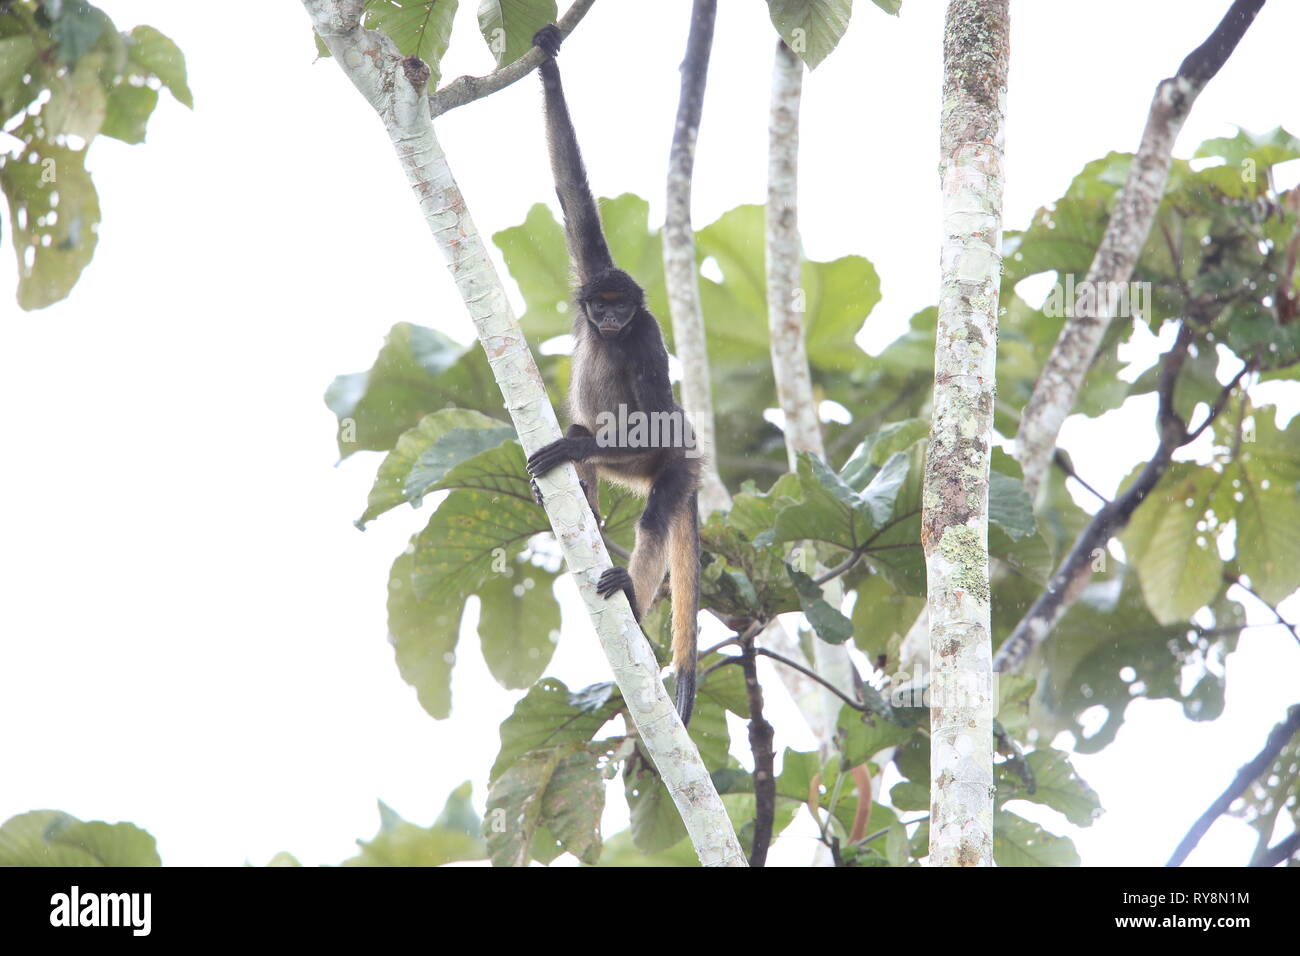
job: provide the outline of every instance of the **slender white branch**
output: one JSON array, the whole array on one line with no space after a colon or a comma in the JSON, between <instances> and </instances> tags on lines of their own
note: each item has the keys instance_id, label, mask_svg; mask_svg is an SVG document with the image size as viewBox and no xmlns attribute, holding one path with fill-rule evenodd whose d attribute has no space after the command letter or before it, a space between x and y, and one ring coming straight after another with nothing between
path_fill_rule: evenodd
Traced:
<instances>
[{"instance_id":1,"label":"slender white branch","mask_svg":"<svg viewBox=\"0 0 1300 956\"><path fill-rule=\"evenodd\" d=\"M1139 147L1085 279L1091 289L1108 289L1128 282L1149 234L1168 178L1174 144L1198 94L1226 61L1262 5L1264 0L1236 0L1211 36L1186 58L1175 75L1158 83ZM1016 439L1016 455L1022 466L1026 490L1034 501L1052 460L1060 427L1075 405L1079 389L1100 348L1111 320L1112 297L1108 295L1082 296L1064 326L1024 410Z\"/></svg>"},{"instance_id":2,"label":"slender white branch","mask_svg":"<svg viewBox=\"0 0 1300 956\"><path fill-rule=\"evenodd\" d=\"M403 59L389 37L360 27L361 0L303 0L317 32L327 44L335 60L380 115L436 241L468 309L526 454L561 436L537 368L482 239L474 227L431 124L427 94L428 67L416 58ZM596 579L610 563L599 532L571 465L537 479L546 500L546 510L633 720L680 813L702 864L712 866L747 865L728 817L707 770L662 685L651 649L622 595L606 601L595 593Z\"/></svg>"},{"instance_id":3,"label":"slender white branch","mask_svg":"<svg viewBox=\"0 0 1300 956\"><path fill-rule=\"evenodd\" d=\"M1009 53L1008 0L950 0L945 27L941 157L943 232L932 427L923 492L922 540L927 566L931 659L931 778L930 863L937 866L987 866L992 864L993 782L992 744L993 695L988 538L988 498L995 382L1003 177L1003 142Z\"/></svg>"},{"instance_id":4,"label":"slender white branch","mask_svg":"<svg viewBox=\"0 0 1300 956\"><path fill-rule=\"evenodd\" d=\"M682 82L669 163L663 249L666 289L670 307L675 352L682 365L682 403L691 419L699 446L704 452L699 499L701 516L729 507L730 498L720 478L716 463L716 434L703 318L700 301L691 215L691 196L695 147L701 116L716 10L716 0L695 0L685 59L681 65Z\"/></svg>"},{"instance_id":5,"label":"slender white branch","mask_svg":"<svg viewBox=\"0 0 1300 956\"><path fill-rule=\"evenodd\" d=\"M804 305L800 279L800 248L797 207L798 131L803 62L782 40L777 40L769 128L769 170L766 215L766 271L771 354L778 399L784 418L784 432L790 471L796 470L796 454L804 450L825 458L822 434L806 351L803 319Z\"/></svg>"},{"instance_id":6,"label":"slender white branch","mask_svg":"<svg viewBox=\"0 0 1300 956\"><path fill-rule=\"evenodd\" d=\"M798 229L797 183L799 139L798 135L803 63L782 40L776 42L769 127L769 170L766 215L766 274L771 356L778 401L784 416L783 428L790 471L796 470L798 452L807 451L824 459L825 452L805 344L804 307L800 278L801 250ZM783 680L817 739L822 758L828 760L834 750L834 732L843 701L831 691L794 670L777 665ZM853 699L856 695L853 666L846 645L831 645L814 636L812 666L819 676ZM838 607L843 601L842 583L835 578L825 589L826 600ZM790 646L783 652L800 662L804 655L784 632L772 635L773 644L782 639ZM831 865L830 853L820 844L814 859L817 865Z\"/></svg>"}]
</instances>

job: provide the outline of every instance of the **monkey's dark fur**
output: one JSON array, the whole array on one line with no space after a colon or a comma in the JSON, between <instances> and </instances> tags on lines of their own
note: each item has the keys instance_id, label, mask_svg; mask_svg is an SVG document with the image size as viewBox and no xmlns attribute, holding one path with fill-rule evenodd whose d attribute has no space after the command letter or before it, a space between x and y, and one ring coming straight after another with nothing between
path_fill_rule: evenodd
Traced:
<instances>
[{"instance_id":1,"label":"monkey's dark fur","mask_svg":"<svg viewBox=\"0 0 1300 956\"><path fill-rule=\"evenodd\" d=\"M578 281L573 331L575 340L569 399L571 425L565 437L535 452L528 461L529 473L538 477L567 462L575 463L594 514L598 515L597 476L627 487L648 499L637 526L636 543L628 568L612 567L603 574L596 590L605 597L623 589L639 621L654 600L668 571L672 606L673 662L677 677L676 705L684 724L689 722L695 697L699 584L699 542L697 518L698 459L688 454L690 431L680 427L681 445L626 444L629 436L620 433L615 444L598 439L602 414L619 417L620 406L646 416L666 413L671 417L654 420L685 422L685 414L674 400L668 373L668 357L658 322L646 308L643 290L629 274L615 267L604 236L566 104L556 61L561 35L554 25L539 30L533 42L547 54L540 67L545 101L547 133L555 184L565 221L567 243Z\"/></svg>"}]
</instances>

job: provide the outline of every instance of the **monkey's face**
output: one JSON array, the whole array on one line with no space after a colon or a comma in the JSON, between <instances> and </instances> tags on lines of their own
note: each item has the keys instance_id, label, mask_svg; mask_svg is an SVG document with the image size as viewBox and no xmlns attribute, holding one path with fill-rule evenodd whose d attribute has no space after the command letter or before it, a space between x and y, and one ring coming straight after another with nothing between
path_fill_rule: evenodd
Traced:
<instances>
[{"instance_id":1,"label":"monkey's face","mask_svg":"<svg viewBox=\"0 0 1300 956\"><path fill-rule=\"evenodd\" d=\"M585 303L586 316L589 322L603 338L617 338L628 328L637 312L637 304L631 297L620 291L610 290L592 295Z\"/></svg>"}]
</instances>

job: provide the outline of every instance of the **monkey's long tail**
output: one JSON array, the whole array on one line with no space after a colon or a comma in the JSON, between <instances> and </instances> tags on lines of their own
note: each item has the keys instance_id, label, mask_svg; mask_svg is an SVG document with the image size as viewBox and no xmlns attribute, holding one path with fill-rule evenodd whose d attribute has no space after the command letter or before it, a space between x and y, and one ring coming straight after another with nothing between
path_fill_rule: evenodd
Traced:
<instances>
[{"instance_id":1,"label":"monkey's long tail","mask_svg":"<svg viewBox=\"0 0 1300 956\"><path fill-rule=\"evenodd\" d=\"M689 725L696 694L697 624L699 606L700 568L697 495L692 493L672 524L670 534L670 585L672 612L673 660L676 677L676 707L683 723Z\"/></svg>"}]
</instances>

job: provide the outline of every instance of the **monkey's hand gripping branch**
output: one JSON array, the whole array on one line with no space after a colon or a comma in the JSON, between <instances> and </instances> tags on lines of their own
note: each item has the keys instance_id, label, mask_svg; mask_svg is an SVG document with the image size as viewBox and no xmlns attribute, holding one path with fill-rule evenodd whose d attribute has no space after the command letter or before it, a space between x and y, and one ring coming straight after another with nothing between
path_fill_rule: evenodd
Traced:
<instances>
[{"instance_id":1,"label":"monkey's hand gripping branch","mask_svg":"<svg viewBox=\"0 0 1300 956\"><path fill-rule=\"evenodd\" d=\"M556 416L547 399L542 380L484 244L472 222L431 124L427 91L428 67L416 58L403 58L387 35L361 28L362 0L302 0L317 33L329 47L331 56L381 117L425 217L470 314L526 454L560 437ZM745 859L725 810L706 769L662 685L653 655L625 600L616 596L608 601L596 593L596 580L610 563L594 519L586 504L574 468L566 465L539 479L547 514L586 605L631 716L678 809L703 865L746 866Z\"/></svg>"}]
</instances>

